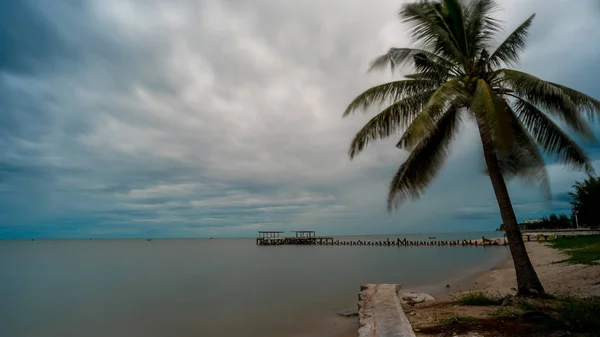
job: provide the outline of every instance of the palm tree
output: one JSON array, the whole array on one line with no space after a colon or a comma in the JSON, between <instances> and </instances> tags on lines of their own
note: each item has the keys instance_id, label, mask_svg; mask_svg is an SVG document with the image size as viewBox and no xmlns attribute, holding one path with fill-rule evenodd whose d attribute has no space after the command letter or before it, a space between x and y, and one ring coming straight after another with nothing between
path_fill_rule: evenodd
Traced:
<instances>
[{"instance_id":1,"label":"palm tree","mask_svg":"<svg viewBox=\"0 0 600 337\"><path fill-rule=\"evenodd\" d=\"M544 291L528 257L504 179L515 176L530 178L539 183L549 199L550 189L540 148L563 162L592 174L593 170L587 155L559 125L564 125L590 140L594 139L593 132L584 118L584 112L590 119L600 112L600 102L592 97L558 84L545 81L532 75L505 67L515 64L526 44L526 37L535 15L530 17L494 48L493 41L501 27L500 22L489 15L498 7L494 0L424 0L403 5L399 14L401 19L412 26L411 36L420 48L393 48L373 61L371 69L391 67L392 72L408 64L413 71L402 80L387 83L368 89L353 100L345 111L344 116L377 105L385 104L385 108L368 122L353 138L349 151L350 158L355 158L370 142L401 133L397 147L411 152L390 183L388 209L398 208L406 199L417 199L443 166L451 141L457 133L463 120L473 121L478 128L486 166L500 210L516 271L519 295L541 295Z\"/></svg>"},{"instance_id":2,"label":"palm tree","mask_svg":"<svg viewBox=\"0 0 600 337\"><path fill-rule=\"evenodd\" d=\"M594 177L590 176L582 181L577 181L572 187L576 190L569 193L573 200L571 201L572 209L572 215L578 219L574 220L581 226L596 228L600 226L600 215L597 211L598 205L598 200L600 200L600 177Z\"/></svg>"}]
</instances>

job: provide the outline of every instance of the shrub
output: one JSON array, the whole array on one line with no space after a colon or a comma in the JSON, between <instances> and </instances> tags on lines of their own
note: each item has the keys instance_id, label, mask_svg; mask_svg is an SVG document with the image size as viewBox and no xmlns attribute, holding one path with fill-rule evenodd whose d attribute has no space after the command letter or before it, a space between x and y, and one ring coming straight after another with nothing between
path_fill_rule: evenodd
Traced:
<instances>
[{"instance_id":1,"label":"shrub","mask_svg":"<svg viewBox=\"0 0 600 337\"><path fill-rule=\"evenodd\" d=\"M474 291L466 292L455 295L454 300L462 305L469 306L480 306L499 305L502 303L503 299L499 294L495 294L484 290Z\"/></svg>"},{"instance_id":2,"label":"shrub","mask_svg":"<svg viewBox=\"0 0 600 337\"><path fill-rule=\"evenodd\" d=\"M575 297L566 297L562 299L561 303L556 309L562 323L568 326L574 331L585 332L600 332L600 297L577 298Z\"/></svg>"}]
</instances>

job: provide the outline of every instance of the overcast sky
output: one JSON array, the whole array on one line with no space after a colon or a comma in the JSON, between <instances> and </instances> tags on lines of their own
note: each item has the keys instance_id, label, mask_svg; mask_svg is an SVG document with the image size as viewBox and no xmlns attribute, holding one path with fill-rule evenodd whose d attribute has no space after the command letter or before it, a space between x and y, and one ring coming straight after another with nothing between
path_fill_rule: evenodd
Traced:
<instances>
[{"instance_id":1,"label":"overcast sky","mask_svg":"<svg viewBox=\"0 0 600 337\"><path fill-rule=\"evenodd\" d=\"M394 172L408 154L394 147L396 139L371 146L353 162L346 156L350 140L369 116L340 117L347 104L362 90L392 78L389 74L366 73L370 61L391 47L409 46L408 33L396 16L402 1L394 0L169 0L23 0L0 2L0 238L57 237L209 237L254 236L257 230L315 229L321 234L406 233L493 230L501 221L488 177L484 176L480 145L472 125L465 125L440 176L419 201L410 202L392 214L386 211L387 186ZM503 10L497 13L510 30L537 12L526 52L519 67L547 80L559 82L600 98L600 7L595 0L501 0ZM515 180L509 188L519 221L569 209L567 191L584 174L550 163L548 167L555 199L549 205L538 190ZM600 173L600 147L584 143L597 169Z\"/></svg>"}]
</instances>

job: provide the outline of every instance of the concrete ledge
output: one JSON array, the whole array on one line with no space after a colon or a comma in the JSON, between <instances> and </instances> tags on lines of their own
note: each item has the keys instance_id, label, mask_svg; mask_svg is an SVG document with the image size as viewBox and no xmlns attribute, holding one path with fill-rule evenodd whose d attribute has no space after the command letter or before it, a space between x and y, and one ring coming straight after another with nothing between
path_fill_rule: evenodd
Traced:
<instances>
[{"instance_id":1,"label":"concrete ledge","mask_svg":"<svg viewBox=\"0 0 600 337\"><path fill-rule=\"evenodd\" d=\"M411 337L415 337L413 330L402 308L397 293L401 286L394 284L368 284L362 286L359 295L359 323L360 327L358 331L359 337L389 337L394 336Z\"/></svg>"}]
</instances>

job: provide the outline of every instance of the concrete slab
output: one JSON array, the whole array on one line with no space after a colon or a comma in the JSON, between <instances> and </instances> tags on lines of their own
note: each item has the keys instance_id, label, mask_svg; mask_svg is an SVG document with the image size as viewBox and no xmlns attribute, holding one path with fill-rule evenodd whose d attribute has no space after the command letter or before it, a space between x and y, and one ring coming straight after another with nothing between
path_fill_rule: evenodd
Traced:
<instances>
[{"instance_id":1,"label":"concrete slab","mask_svg":"<svg viewBox=\"0 0 600 337\"><path fill-rule=\"evenodd\" d=\"M368 284L361 286L359 297L359 321L360 327L358 333L360 337L415 337L414 332L401 306L400 300L398 296L400 285L392 284Z\"/></svg>"}]
</instances>

